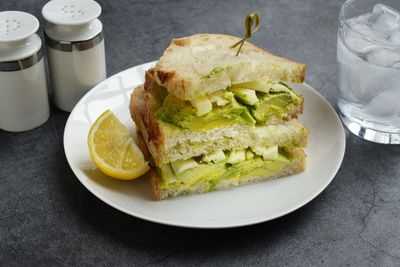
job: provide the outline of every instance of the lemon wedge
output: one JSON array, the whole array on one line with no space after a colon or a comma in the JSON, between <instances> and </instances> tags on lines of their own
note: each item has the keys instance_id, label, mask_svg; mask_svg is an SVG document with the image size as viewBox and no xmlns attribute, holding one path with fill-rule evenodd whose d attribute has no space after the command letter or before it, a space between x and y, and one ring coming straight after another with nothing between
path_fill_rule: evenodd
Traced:
<instances>
[{"instance_id":1,"label":"lemon wedge","mask_svg":"<svg viewBox=\"0 0 400 267\"><path fill-rule=\"evenodd\" d=\"M145 162L143 154L134 141L126 128L110 110L106 110L95 122L90 129L88 137L88 145L91 158L98 168L104 173L111 177L124 180L131 180L137 178L146 173L149 169L148 163Z\"/></svg>"}]
</instances>

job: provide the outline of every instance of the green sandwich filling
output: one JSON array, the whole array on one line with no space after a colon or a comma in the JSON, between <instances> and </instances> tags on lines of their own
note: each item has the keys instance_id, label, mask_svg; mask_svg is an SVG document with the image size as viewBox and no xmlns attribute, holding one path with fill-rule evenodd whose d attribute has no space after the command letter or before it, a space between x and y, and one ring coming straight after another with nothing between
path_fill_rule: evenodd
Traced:
<instances>
[{"instance_id":1,"label":"green sandwich filling","mask_svg":"<svg viewBox=\"0 0 400 267\"><path fill-rule=\"evenodd\" d=\"M283 83L275 82L248 82L240 84L233 85L224 90L219 91L194 101L184 101L170 94L165 97L161 106L155 113L156 118L184 129L193 131L204 130L210 130L214 128L228 126L237 124L254 125L267 125L275 121L285 121L290 119L291 113L294 109L302 104L303 98L298 94L289 86Z\"/></svg>"},{"instance_id":2,"label":"green sandwich filling","mask_svg":"<svg viewBox=\"0 0 400 267\"><path fill-rule=\"evenodd\" d=\"M292 163L292 159L289 153L286 152L284 148L273 147L266 149L255 149L259 155L258 155L250 149L239 151L227 151L223 152L222 156L218 156L217 152L212 155L205 162L206 156L204 156L163 165L159 169L163 188L174 189L186 191L190 191L195 186L201 184L202 187L206 186L205 191L213 191L217 186L225 181L229 182L245 180L250 177L267 176L273 175L281 171Z\"/></svg>"},{"instance_id":3,"label":"green sandwich filling","mask_svg":"<svg viewBox=\"0 0 400 267\"><path fill-rule=\"evenodd\" d=\"M288 120L290 115L290 111L301 104L301 100L290 95L286 92L277 92L268 94L262 93L257 93L258 98L259 102L250 107L249 109L252 116L258 123L263 124L267 124L275 119L282 120Z\"/></svg>"},{"instance_id":4,"label":"green sandwich filling","mask_svg":"<svg viewBox=\"0 0 400 267\"><path fill-rule=\"evenodd\" d=\"M220 97L228 102L223 106L217 106L212 109L212 111L202 116L198 116L195 109L189 101L185 101L178 98L171 94L170 94L164 99L163 104L160 109L156 111L155 115L158 119L189 130L194 131L199 129L208 130L213 128L226 126L234 124L247 124L254 125L255 121L250 114L247 108L243 105L236 101L232 93L226 92Z\"/></svg>"}]
</instances>

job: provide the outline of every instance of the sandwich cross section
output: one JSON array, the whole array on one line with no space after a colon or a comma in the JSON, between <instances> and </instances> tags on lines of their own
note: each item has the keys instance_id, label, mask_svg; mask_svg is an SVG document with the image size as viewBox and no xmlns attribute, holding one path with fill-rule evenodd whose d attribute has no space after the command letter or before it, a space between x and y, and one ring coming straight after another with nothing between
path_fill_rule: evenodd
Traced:
<instances>
[{"instance_id":1,"label":"sandwich cross section","mask_svg":"<svg viewBox=\"0 0 400 267\"><path fill-rule=\"evenodd\" d=\"M150 180L154 199L159 200L180 195L206 192L230 188L245 184L268 180L305 171L306 159L304 148L307 144L308 130L297 118L303 113L304 98L290 87L289 83L303 82L306 65L275 56L247 42L243 46L242 51L237 58L228 45L238 38L232 36L209 34L201 34L173 40L154 68L147 71L144 84L134 89L131 98L130 108L131 114L153 160L153 166L150 172Z\"/></svg>"}]
</instances>

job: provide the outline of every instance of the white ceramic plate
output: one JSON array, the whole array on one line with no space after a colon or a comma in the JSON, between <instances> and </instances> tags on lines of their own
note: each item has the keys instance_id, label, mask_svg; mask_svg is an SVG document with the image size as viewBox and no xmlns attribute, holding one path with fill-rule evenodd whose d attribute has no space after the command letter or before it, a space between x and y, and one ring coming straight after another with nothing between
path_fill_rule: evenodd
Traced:
<instances>
[{"instance_id":1,"label":"white ceramic plate","mask_svg":"<svg viewBox=\"0 0 400 267\"><path fill-rule=\"evenodd\" d=\"M303 206L322 192L332 180L340 167L345 152L345 137L343 127L336 113L326 100L312 88L305 84L293 85L296 91L304 95L305 101L304 113L301 120L308 126L310 132L308 149L306 149L308 164L306 172L289 177L261 183L244 186L230 190L213 192L201 195L185 196L156 202L152 201L150 189L147 179L141 179L130 181L121 181L109 178L98 171L91 161L87 146L87 136L91 125L100 114L107 109L111 109L134 135L135 126L130 117L128 106L132 89L143 82L145 70L153 66L155 62L151 62L128 69L109 78L88 92L74 108L66 124L64 135L64 147L67 159L74 173L85 187L100 199L111 206L128 214L150 221L169 225L198 228L223 228L244 226L271 220L289 213Z\"/></svg>"}]
</instances>

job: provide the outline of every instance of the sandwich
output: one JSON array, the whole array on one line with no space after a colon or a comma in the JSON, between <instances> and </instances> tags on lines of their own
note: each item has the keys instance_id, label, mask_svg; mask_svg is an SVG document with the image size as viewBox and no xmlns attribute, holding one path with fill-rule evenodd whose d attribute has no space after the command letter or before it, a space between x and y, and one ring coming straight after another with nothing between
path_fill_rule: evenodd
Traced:
<instances>
[{"instance_id":1,"label":"sandwich","mask_svg":"<svg viewBox=\"0 0 400 267\"><path fill-rule=\"evenodd\" d=\"M149 176L154 200L159 200L180 195L202 193L230 188L290 175L304 171L306 166L306 156L303 149L307 146L308 133L307 128L297 120L303 111L304 98L292 89L289 83L300 83L304 81L306 65L276 56L246 41L238 55L230 46L240 40L236 37L218 34L199 34L191 36L172 40L155 67L146 72L144 84L135 88L131 96L130 111L152 159L152 166Z\"/></svg>"}]
</instances>

